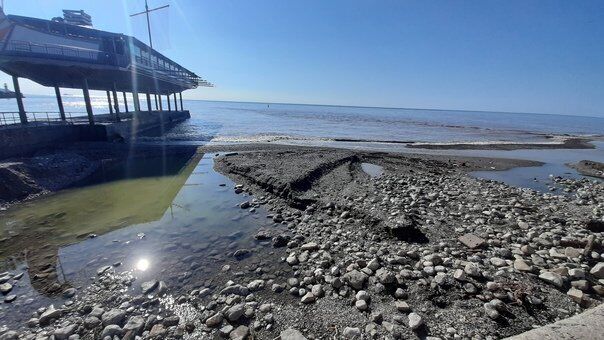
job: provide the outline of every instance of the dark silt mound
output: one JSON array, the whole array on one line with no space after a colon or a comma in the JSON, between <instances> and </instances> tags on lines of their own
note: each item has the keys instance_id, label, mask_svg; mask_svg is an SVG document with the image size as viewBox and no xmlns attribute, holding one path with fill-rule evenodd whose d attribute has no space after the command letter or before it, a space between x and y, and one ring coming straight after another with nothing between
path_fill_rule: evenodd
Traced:
<instances>
[{"instance_id":1,"label":"dark silt mound","mask_svg":"<svg viewBox=\"0 0 604 340\"><path fill-rule=\"evenodd\" d=\"M567 165L575 169L580 173L587 176L595 177L604 179L604 163L593 161L587 160L583 160L577 163L569 164Z\"/></svg>"}]
</instances>

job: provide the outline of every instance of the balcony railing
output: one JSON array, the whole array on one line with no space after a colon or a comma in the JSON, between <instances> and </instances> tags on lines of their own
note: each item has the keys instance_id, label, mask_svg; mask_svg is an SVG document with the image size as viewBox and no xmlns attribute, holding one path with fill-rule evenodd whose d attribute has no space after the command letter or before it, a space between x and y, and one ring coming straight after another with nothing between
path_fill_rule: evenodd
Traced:
<instances>
[{"instance_id":1,"label":"balcony railing","mask_svg":"<svg viewBox=\"0 0 604 340\"><path fill-rule=\"evenodd\" d=\"M62 123L62 121L59 112L26 112L28 122L58 123ZM19 112L0 112L0 126L3 126L21 123L20 119ZM86 112L65 112L66 119L66 123L72 124L78 119L86 116Z\"/></svg>"}]
</instances>

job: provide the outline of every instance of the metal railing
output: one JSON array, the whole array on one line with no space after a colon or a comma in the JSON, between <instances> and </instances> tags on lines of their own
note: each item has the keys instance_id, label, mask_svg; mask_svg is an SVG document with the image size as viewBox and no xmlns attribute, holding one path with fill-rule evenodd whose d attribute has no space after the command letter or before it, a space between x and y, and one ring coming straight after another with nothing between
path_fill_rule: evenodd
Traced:
<instances>
[{"instance_id":1,"label":"metal railing","mask_svg":"<svg viewBox=\"0 0 604 340\"><path fill-rule=\"evenodd\" d=\"M2 39L0 46L6 46L0 53L5 54L14 55L43 56L44 58L61 60L65 59L69 60L106 65L119 66L126 66L129 60L128 56L118 55L114 53L110 53L96 49L87 49L55 44L45 44L35 43L27 41L15 40L6 41Z\"/></svg>"},{"instance_id":2,"label":"metal railing","mask_svg":"<svg viewBox=\"0 0 604 340\"><path fill-rule=\"evenodd\" d=\"M65 45L49 44L41 44L18 40L12 40L8 41L0 41L5 46L4 51L22 52L44 54L86 59L92 60L96 60L102 51L98 50L86 49L64 46Z\"/></svg>"},{"instance_id":3,"label":"metal railing","mask_svg":"<svg viewBox=\"0 0 604 340\"><path fill-rule=\"evenodd\" d=\"M29 122L54 123L65 123L72 124L86 116L86 112L65 112L66 119L64 122L61 118L59 112L31 112L29 111L25 113ZM19 112L0 112L0 126L12 125L21 123Z\"/></svg>"}]
</instances>

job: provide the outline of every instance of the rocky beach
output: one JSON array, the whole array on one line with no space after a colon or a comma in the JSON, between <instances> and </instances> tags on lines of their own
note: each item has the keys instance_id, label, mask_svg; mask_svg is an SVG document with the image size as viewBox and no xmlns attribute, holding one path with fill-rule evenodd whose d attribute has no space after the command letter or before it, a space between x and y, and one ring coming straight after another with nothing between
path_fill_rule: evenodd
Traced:
<instances>
[{"instance_id":1,"label":"rocky beach","mask_svg":"<svg viewBox=\"0 0 604 340\"><path fill-rule=\"evenodd\" d=\"M469 171L539 165L535 162L487 158L391 154L332 149L263 145L202 147L198 152L217 153L213 168L234 182L228 189L241 198L239 204L230 208L245 214L265 213L266 221L257 223L252 239L229 247L236 234L212 241L226 246L209 254L199 251L181 260L190 270L141 281L133 271L124 270L119 263L98 268L90 286L64 288L62 304L39 308L25 324L3 326L1 339L32 339L53 337L57 339L156 339L177 338L200 339L274 339L387 338L493 339L509 337L598 307L604 295L603 221L604 183L595 180L552 177L549 185L559 188L562 194L543 193L469 176ZM18 286L23 274L16 270L0 274L5 306L18 301L12 287ZM198 279L197 272L204 272L212 278Z\"/></svg>"}]
</instances>

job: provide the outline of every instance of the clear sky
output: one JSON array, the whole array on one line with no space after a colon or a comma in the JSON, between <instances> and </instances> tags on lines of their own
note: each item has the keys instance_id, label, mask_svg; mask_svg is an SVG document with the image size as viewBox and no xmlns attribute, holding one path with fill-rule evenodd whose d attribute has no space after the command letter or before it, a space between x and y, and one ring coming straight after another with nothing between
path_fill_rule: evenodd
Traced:
<instances>
[{"instance_id":1,"label":"clear sky","mask_svg":"<svg viewBox=\"0 0 604 340\"><path fill-rule=\"evenodd\" d=\"M213 89L202 88L184 93L185 98L196 99L429 108L553 113L604 116L604 1L527 1L503 1L305 0L148 0L152 7L169 3L170 9L152 14L153 34L158 50L217 85ZM5 0L6 13L46 18L61 15L61 9L83 9L92 15L95 28L116 32L131 33L147 43L144 18L132 19L127 14L143 9L145 0L49 0L23 1ZM24 81L22 86L25 93L52 94L52 89L44 89ZM11 83L4 73L0 80Z\"/></svg>"}]
</instances>

